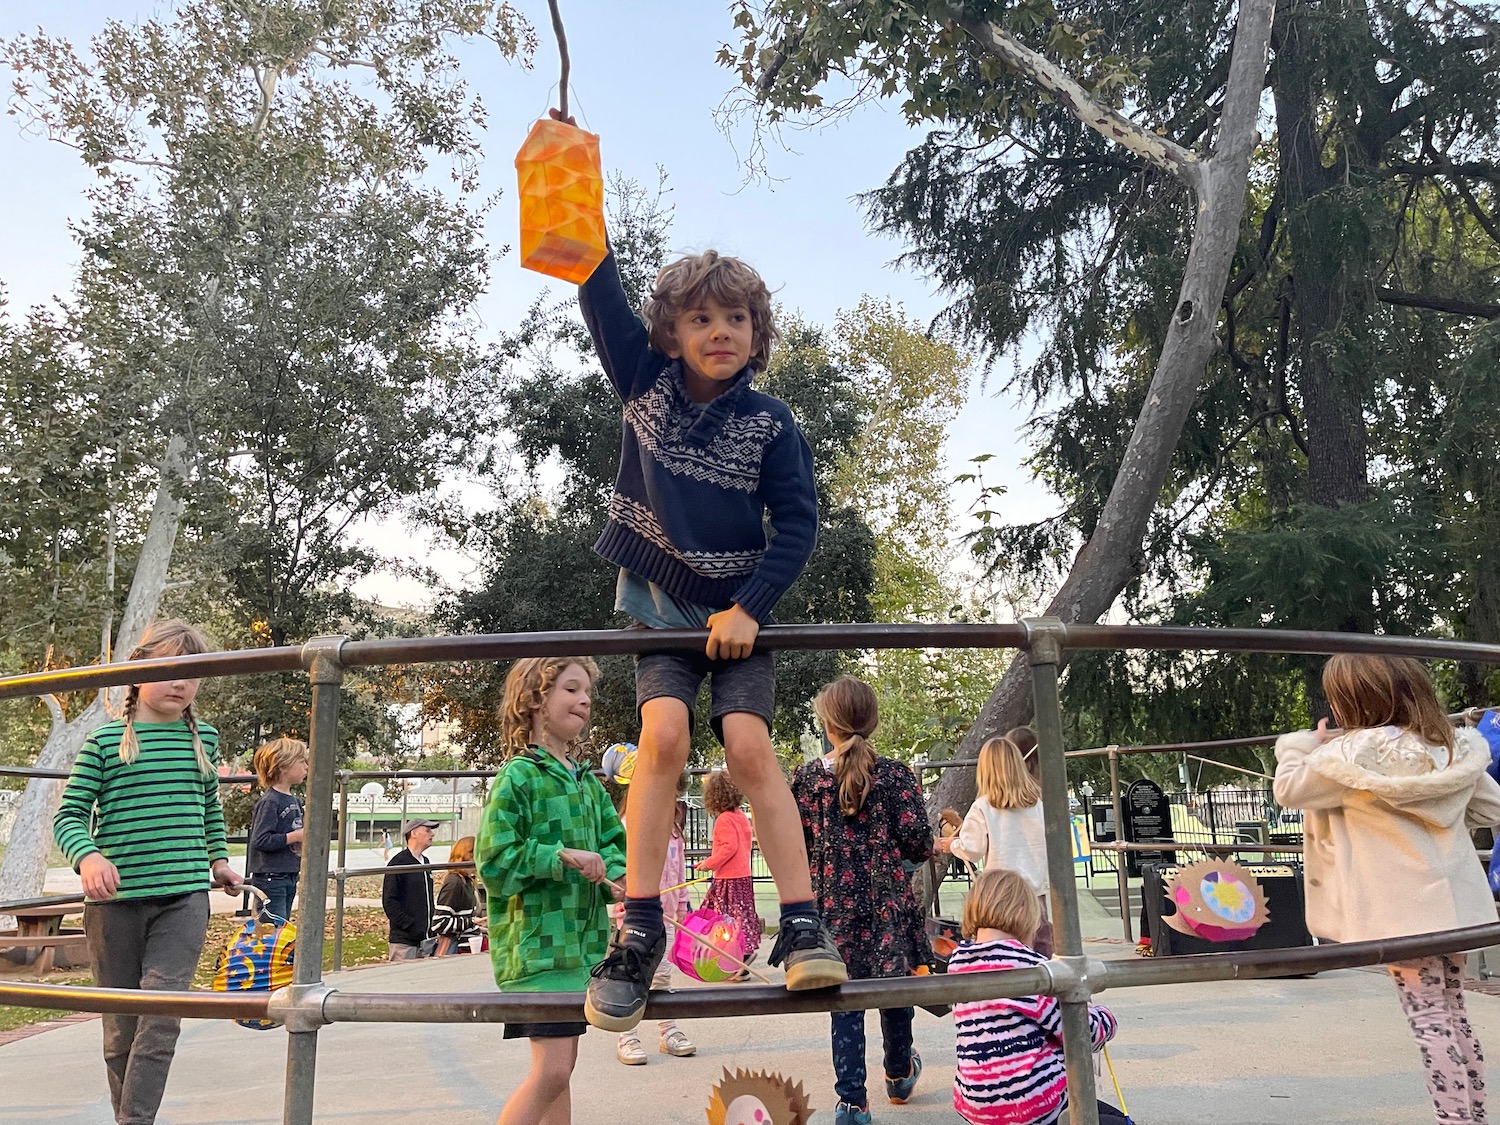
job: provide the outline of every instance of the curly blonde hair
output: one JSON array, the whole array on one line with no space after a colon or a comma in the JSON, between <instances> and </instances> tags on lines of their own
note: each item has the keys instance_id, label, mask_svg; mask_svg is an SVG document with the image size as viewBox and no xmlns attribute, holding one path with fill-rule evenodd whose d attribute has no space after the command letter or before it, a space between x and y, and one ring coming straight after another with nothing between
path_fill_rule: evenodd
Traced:
<instances>
[{"instance_id":1,"label":"curly blonde hair","mask_svg":"<svg viewBox=\"0 0 1500 1125\"><path fill-rule=\"evenodd\" d=\"M678 316L710 298L726 308L743 307L749 311L753 330L749 367L758 372L767 368L772 345L781 337L775 324L770 291L756 270L741 260L709 250L701 254L686 256L662 269L657 276L650 296L640 312L647 327L651 347L662 354L670 354L677 344L673 331L674 322Z\"/></svg>"},{"instance_id":2,"label":"curly blonde hair","mask_svg":"<svg viewBox=\"0 0 1500 1125\"><path fill-rule=\"evenodd\" d=\"M525 752L531 741L533 717L543 707L546 697L559 675L570 666L578 666L587 674L591 686L598 681L599 669L594 660L588 657L567 656L563 657L536 657L517 660L512 666L505 680L500 714L503 758L507 759Z\"/></svg>"}]
</instances>

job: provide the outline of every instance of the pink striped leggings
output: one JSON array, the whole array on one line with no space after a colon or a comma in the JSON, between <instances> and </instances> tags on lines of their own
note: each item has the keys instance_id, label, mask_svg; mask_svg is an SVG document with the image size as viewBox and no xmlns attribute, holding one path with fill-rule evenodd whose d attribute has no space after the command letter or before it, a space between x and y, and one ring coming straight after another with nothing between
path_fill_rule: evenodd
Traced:
<instances>
[{"instance_id":1,"label":"pink striped leggings","mask_svg":"<svg viewBox=\"0 0 1500 1125\"><path fill-rule=\"evenodd\" d=\"M1486 1123L1483 1056L1465 1011L1463 995L1463 954L1439 956L1395 963L1387 966L1421 1053L1427 1086L1434 1105L1437 1123Z\"/></svg>"}]
</instances>

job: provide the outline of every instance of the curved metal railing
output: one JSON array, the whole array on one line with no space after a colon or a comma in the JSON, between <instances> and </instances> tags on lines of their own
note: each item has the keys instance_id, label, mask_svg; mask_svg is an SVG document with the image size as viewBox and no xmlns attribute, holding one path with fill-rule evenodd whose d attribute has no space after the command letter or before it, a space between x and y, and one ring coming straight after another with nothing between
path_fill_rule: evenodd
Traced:
<instances>
[{"instance_id":1,"label":"curved metal railing","mask_svg":"<svg viewBox=\"0 0 1500 1125\"><path fill-rule=\"evenodd\" d=\"M1500 664L1500 644L1318 632L1180 627L1071 625L1049 617L1005 625L858 624L769 626L756 643L763 650L858 650L923 647L1023 649L1030 660L1059 955L1043 967L998 973L851 982L837 989L798 994L772 987L736 986L654 994L646 1013L653 1018L751 1015L947 1003L987 997L1048 994L1061 998L1072 1125L1097 1125L1087 1012L1089 996L1108 988L1299 974L1453 952L1500 942L1500 923L1378 942L1114 963L1084 957L1072 863L1066 777L1058 687L1059 669L1070 649L1168 649L1326 654L1351 651ZM312 638L306 645L54 670L0 680L0 700L193 676L199 678L305 669L313 686L303 886L313 886L328 875L340 688L348 668L561 654L602 655L701 649L706 634L695 630L613 630L355 641L340 636ZM0 984L0 1002L55 1009L282 1020L289 1034L285 1125L311 1125L317 1030L331 1022L467 1022L577 1020L582 994L342 994L321 981L327 895L303 895L298 909L299 947L293 984L267 997L106 989L34 984Z\"/></svg>"}]
</instances>

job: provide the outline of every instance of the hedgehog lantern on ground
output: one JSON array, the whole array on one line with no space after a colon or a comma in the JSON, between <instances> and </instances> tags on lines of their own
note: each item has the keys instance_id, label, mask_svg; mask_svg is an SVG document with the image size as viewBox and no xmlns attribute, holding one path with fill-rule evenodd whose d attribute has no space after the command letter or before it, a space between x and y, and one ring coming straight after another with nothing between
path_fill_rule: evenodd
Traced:
<instances>
[{"instance_id":1,"label":"hedgehog lantern on ground","mask_svg":"<svg viewBox=\"0 0 1500 1125\"><path fill-rule=\"evenodd\" d=\"M724 1069L720 1081L713 1089L707 1112L709 1125L806 1125L811 1116L811 1107L800 1083L771 1072L756 1072Z\"/></svg>"},{"instance_id":2,"label":"hedgehog lantern on ground","mask_svg":"<svg viewBox=\"0 0 1500 1125\"><path fill-rule=\"evenodd\" d=\"M1255 875L1229 860L1204 860L1183 867L1170 877L1164 895L1176 908L1175 914L1163 916L1162 921L1179 932L1213 942L1239 941L1252 937L1270 918L1266 898Z\"/></svg>"}]
</instances>

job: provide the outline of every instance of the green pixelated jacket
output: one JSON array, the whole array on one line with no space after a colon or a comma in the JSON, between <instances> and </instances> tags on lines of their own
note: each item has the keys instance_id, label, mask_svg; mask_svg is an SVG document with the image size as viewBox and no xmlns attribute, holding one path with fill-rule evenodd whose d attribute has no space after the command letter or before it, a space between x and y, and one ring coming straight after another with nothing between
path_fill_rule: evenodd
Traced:
<instances>
[{"instance_id":1,"label":"green pixelated jacket","mask_svg":"<svg viewBox=\"0 0 1500 1125\"><path fill-rule=\"evenodd\" d=\"M534 747L504 763L492 785L476 840L475 861L488 895L488 919L492 964L497 985L504 991L574 991L586 988L590 968L605 956L609 938L608 887L588 882L578 871L562 866L559 853L565 848L597 852L603 857L609 879L620 880L625 870L624 829L601 782L585 770L578 776L547 752Z\"/></svg>"}]
</instances>

